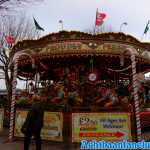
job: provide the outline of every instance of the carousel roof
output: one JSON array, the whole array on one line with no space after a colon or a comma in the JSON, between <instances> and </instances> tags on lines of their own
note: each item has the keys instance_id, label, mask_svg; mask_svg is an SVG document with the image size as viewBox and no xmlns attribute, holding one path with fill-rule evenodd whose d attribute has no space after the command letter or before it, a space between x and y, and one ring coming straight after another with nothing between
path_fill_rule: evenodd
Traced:
<instances>
[{"instance_id":1,"label":"carousel roof","mask_svg":"<svg viewBox=\"0 0 150 150\"><path fill-rule=\"evenodd\" d=\"M48 60L57 61L62 60L61 64L65 62L66 58L69 60L68 58L72 58L72 60L77 58L81 61L80 57L89 57L93 56L96 57L100 56L102 60L103 57L108 59L107 63L111 63L107 65L112 67L112 63L116 64L114 69L117 68L115 69L120 70L124 69L120 67L120 62L119 64L120 59L128 47L131 48L135 49L137 53L136 57L138 64L142 65L142 71L149 69L150 59L150 43L143 43L138 40L130 35L126 35L122 33L107 33L97 34L95 35L82 32L73 31L69 32L65 31L60 31L62 32L54 33L50 34L41 38L37 40L26 40L18 42L13 48L11 55L12 57L16 52L21 51L23 51L31 55L36 61L40 61L41 63L40 67L46 69L49 67L54 66L53 61L51 66ZM25 69L20 69L20 75L22 71L23 70L27 70L23 72L26 73L28 69L28 76L32 69L31 64L31 60L27 58L29 57L28 56L22 55L19 60L19 68L23 68ZM124 57L128 59L130 59L128 54ZM25 76L27 75L23 74L20 76ZM49 66L44 65L49 63ZM117 61L118 65L117 67L116 61Z\"/></svg>"},{"instance_id":2,"label":"carousel roof","mask_svg":"<svg viewBox=\"0 0 150 150\"><path fill-rule=\"evenodd\" d=\"M92 42L93 41L100 45L101 44L109 42L124 44L131 46L135 46L137 48L147 50L149 51L150 49L150 43L145 43L141 42L132 36L131 35L127 35L123 33L108 33L94 34L90 34L82 32L72 31L68 32L66 31L62 31L57 33L52 33L41 38L36 40L26 40L20 41L13 47L12 54L13 54L18 51L23 50L29 50L29 49L38 53L41 50L49 46L49 44L53 44L65 42L73 42L77 41L82 43L89 44L88 42ZM56 54L58 50L59 49L55 49ZM49 48L51 48L50 46ZM113 51L112 52L113 54Z\"/></svg>"}]
</instances>

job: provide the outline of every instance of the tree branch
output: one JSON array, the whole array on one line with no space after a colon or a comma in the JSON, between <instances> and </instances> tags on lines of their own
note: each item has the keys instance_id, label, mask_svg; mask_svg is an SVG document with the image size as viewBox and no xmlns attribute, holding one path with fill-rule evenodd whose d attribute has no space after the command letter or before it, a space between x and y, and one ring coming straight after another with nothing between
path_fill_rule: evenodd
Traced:
<instances>
[{"instance_id":1,"label":"tree branch","mask_svg":"<svg viewBox=\"0 0 150 150\"><path fill-rule=\"evenodd\" d=\"M4 65L5 65L5 61L1 58L0 59L1 63Z\"/></svg>"},{"instance_id":2,"label":"tree branch","mask_svg":"<svg viewBox=\"0 0 150 150\"><path fill-rule=\"evenodd\" d=\"M29 6L29 3L36 3L44 1L42 0L0 0L0 10L8 10L6 11L11 10L15 9L13 8L22 7L20 6L26 7L24 6L28 4Z\"/></svg>"}]
</instances>

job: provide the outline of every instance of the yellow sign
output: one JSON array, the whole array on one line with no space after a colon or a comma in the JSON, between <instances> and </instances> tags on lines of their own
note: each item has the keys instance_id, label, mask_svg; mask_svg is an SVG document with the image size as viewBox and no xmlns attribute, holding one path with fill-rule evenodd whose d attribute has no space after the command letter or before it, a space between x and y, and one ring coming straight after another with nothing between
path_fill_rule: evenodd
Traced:
<instances>
[{"instance_id":1,"label":"yellow sign","mask_svg":"<svg viewBox=\"0 0 150 150\"><path fill-rule=\"evenodd\" d=\"M56 141L63 141L63 137L62 133L63 127L63 114L60 112L45 112L44 117L44 125L41 135L42 139Z\"/></svg>"},{"instance_id":2,"label":"yellow sign","mask_svg":"<svg viewBox=\"0 0 150 150\"><path fill-rule=\"evenodd\" d=\"M113 113L73 113L72 116L72 142L79 142L82 140L94 140L101 141L99 140L110 141L116 141L127 140L131 140L131 128L130 113L115 113L111 112Z\"/></svg>"},{"instance_id":3,"label":"yellow sign","mask_svg":"<svg viewBox=\"0 0 150 150\"><path fill-rule=\"evenodd\" d=\"M4 130L3 129L3 122L4 114L4 110L2 109L0 109L0 131Z\"/></svg>"},{"instance_id":4,"label":"yellow sign","mask_svg":"<svg viewBox=\"0 0 150 150\"><path fill-rule=\"evenodd\" d=\"M16 113L15 124L14 135L18 137L23 137L23 135L20 129L21 129L22 126L25 120L27 115L27 111L21 110L17 110Z\"/></svg>"},{"instance_id":5,"label":"yellow sign","mask_svg":"<svg viewBox=\"0 0 150 150\"><path fill-rule=\"evenodd\" d=\"M44 115L44 126L41 132L41 138L45 140L59 141L63 141L62 131L63 127L63 114L60 112L45 112ZM27 114L28 111L24 110L17 110L16 112L15 129L14 135L17 137L22 137L24 136L20 130L26 118Z\"/></svg>"}]
</instances>

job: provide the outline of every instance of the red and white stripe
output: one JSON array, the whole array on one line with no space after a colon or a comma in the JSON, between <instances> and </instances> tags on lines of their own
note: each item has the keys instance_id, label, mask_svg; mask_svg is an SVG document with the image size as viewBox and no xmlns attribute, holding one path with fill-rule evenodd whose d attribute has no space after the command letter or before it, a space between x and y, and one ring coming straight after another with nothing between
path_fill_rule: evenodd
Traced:
<instances>
[{"instance_id":1,"label":"red and white stripe","mask_svg":"<svg viewBox=\"0 0 150 150\"><path fill-rule=\"evenodd\" d=\"M136 66L136 62L135 57L137 53L135 49L131 48L127 48L128 51L130 52L132 65L132 78L133 80L132 85L133 83L134 96L135 112L136 121L137 133L137 140L139 141L143 140L141 138L141 129L140 116L139 101L138 94L137 81Z\"/></svg>"},{"instance_id":2,"label":"red and white stripe","mask_svg":"<svg viewBox=\"0 0 150 150\"><path fill-rule=\"evenodd\" d=\"M17 78L18 65L18 61L20 57L20 56L25 55L29 56L30 57L32 61L32 65L34 64L34 60L32 59L31 55L28 54L23 51L20 51L16 53L13 58L11 62L10 61L10 65L13 64L14 64L14 71L12 85L12 94L11 105L10 118L9 133L9 141L12 141L14 133L15 117L15 110L16 98L15 100L16 96L16 92Z\"/></svg>"},{"instance_id":3,"label":"red and white stripe","mask_svg":"<svg viewBox=\"0 0 150 150\"><path fill-rule=\"evenodd\" d=\"M17 82L16 78L17 80L17 76L18 62L18 57L14 63L14 72L12 86L12 95L11 104L10 119L10 124L9 128L10 126L9 131L9 140L12 140L13 139L14 127L14 123L15 109L15 103L16 101L15 100L16 96L15 98L16 94L16 88Z\"/></svg>"}]
</instances>

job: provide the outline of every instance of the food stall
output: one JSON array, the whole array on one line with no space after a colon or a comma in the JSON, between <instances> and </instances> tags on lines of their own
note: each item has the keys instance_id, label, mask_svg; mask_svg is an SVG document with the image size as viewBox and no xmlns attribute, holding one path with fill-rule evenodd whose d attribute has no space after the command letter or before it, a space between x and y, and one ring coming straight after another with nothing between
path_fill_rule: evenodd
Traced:
<instances>
[{"instance_id":1,"label":"food stall","mask_svg":"<svg viewBox=\"0 0 150 150\"><path fill-rule=\"evenodd\" d=\"M77 32L73 31L69 32L65 31L60 31L62 32L50 34L37 40L27 40L20 42L15 45L11 54L12 58L16 58L18 60L13 62L14 66L14 91L15 89L15 76L22 80L28 81L26 91L18 98L14 100L14 95L12 98L10 132L10 137L12 137L13 129L14 127L14 136L18 137L22 137L20 130L20 128L32 103L31 98L32 94L35 93L41 94L43 101L46 105L44 117L44 127L42 133L42 138L46 140L61 141L69 140L69 142L79 142L84 139L90 140L94 139L99 140L113 141L128 140L130 141L140 139L139 112L139 107L144 101L136 89L141 87L141 84L138 80L138 74L146 72L150 68L150 63L149 59L145 53L150 45L142 43L133 37L122 33L109 33L94 35L81 32Z\"/></svg>"}]
</instances>

